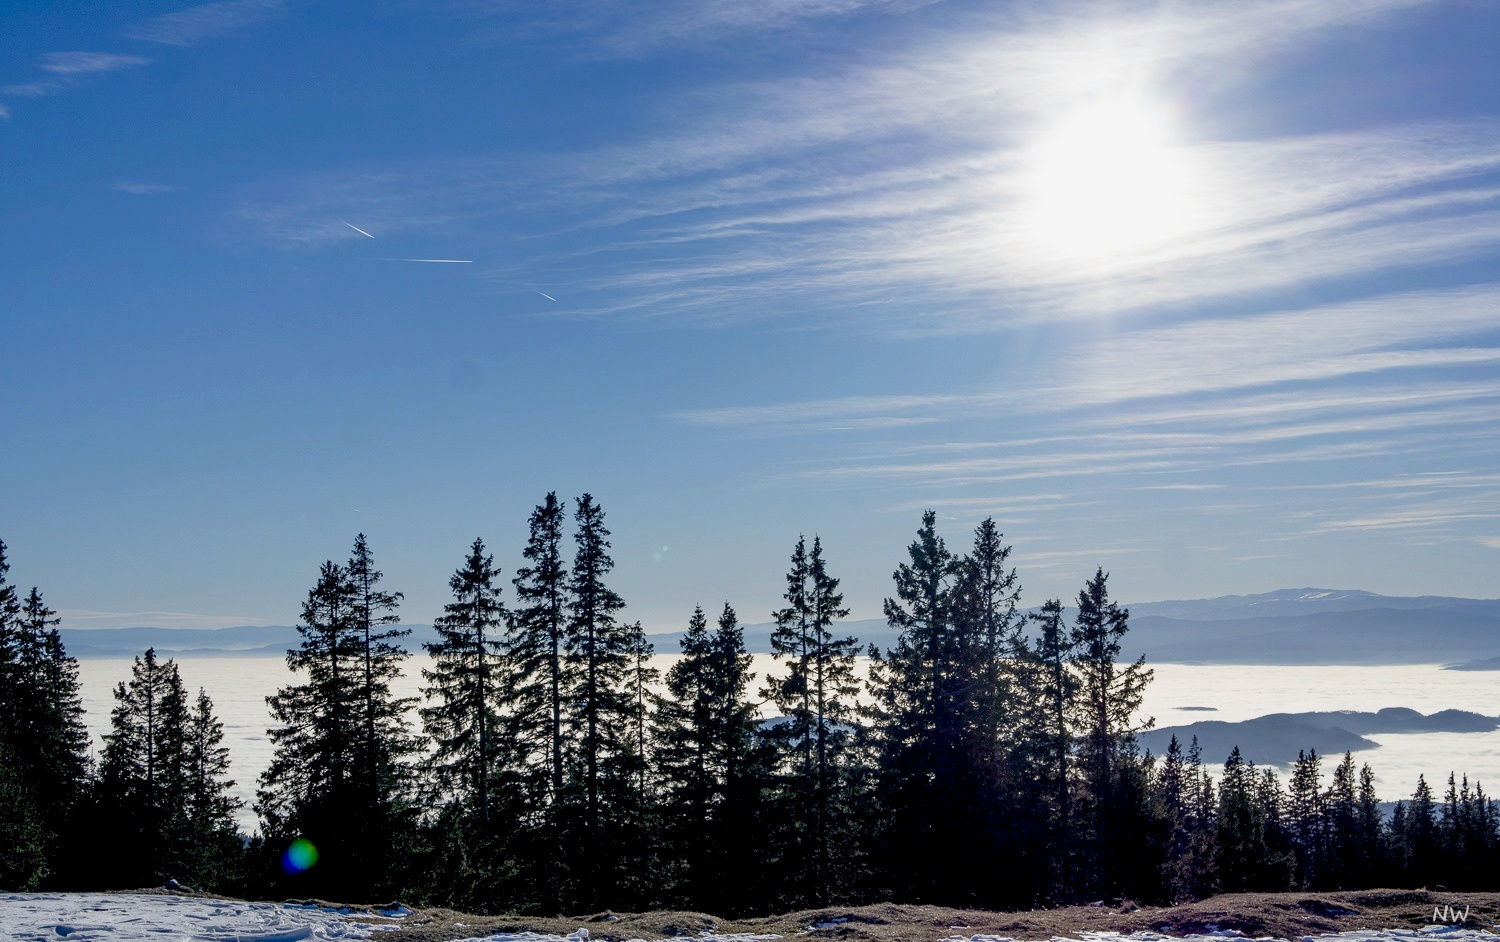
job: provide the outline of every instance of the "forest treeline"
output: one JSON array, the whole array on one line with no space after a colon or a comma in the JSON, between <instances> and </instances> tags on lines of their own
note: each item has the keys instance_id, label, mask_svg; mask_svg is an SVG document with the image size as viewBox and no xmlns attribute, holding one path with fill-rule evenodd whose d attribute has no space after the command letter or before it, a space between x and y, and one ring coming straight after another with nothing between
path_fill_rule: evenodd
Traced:
<instances>
[{"instance_id":1,"label":"forest treeline","mask_svg":"<svg viewBox=\"0 0 1500 942\"><path fill-rule=\"evenodd\" d=\"M611 546L601 507L586 493L569 509L552 493L531 513L522 566L505 580L483 540L475 540L453 575L419 700L396 698L391 688L407 657L397 616L402 594L388 589L363 534L346 562L324 562L302 607L301 644L286 656L292 679L269 699L275 757L256 788L257 835L237 835L223 732L207 692L186 692L173 662L146 651L118 688L102 754L90 757L73 662L37 589L20 599L0 542L0 888L131 888L170 880L243 896L407 901L465 910L546 913L673 908L737 915L880 900L1021 909L1111 898L1164 903L1223 892L1399 886L1493 889L1500 870L1500 804L1453 775L1439 798L1425 781L1383 816L1370 772L1346 755L1325 774L1320 756L1306 752L1283 779L1234 753L1211 773L1194 740L1154 757L1138 749L1136 719L1151 670L1118 660L1130 613L1111 599L1102 568L1083 584L1069 619L1059 598L1024 612L1009 549L992 519L980 523L966 552L950 551L928 511L897 569L884 614L900 636L891 650L862 649L838 627L848 613L820 539L795 543L771 640L777 671L757 678L733 607L691 612L676 663L659 674L645 633L610 586Z\"/></svg>"}]
</instances>

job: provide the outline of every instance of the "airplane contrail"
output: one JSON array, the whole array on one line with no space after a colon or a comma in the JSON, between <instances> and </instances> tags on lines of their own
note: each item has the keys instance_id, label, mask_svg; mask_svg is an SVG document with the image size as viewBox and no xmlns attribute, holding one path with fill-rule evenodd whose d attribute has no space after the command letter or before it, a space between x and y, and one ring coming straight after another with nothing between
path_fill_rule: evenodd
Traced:
<instances>
[{"instance_id":1,"label":"airplane contrail","mask_svg":"<svg viewBox=\"0 0 1500 942\"><path fill-rule=\"evenodd\" d=\"M551 301L556 302L557 299L545 293L535 289L537 293Z\"/></svg>"},{"instance_id":2,"label":"airplane contrail","mask_svg":"<svg viewBox=\"0 0 1500 942\"><path fill-rule=\"evenodd\" d=\"M374 239L374 236L366 231L343 220L343 224L357 232L370 238Z\"/></svg>"},{"instance_id":3,"label":"airplane contrail","mask_svg":"<svg viewBox=\"0 0 1500 942\"><path fill-rule=\"evenodd\" d=\"M461 264L473 263L473 260L422 258L389 258L381 257L376 260L402 261L407 262L430 263Z\"/></svg>"}]
</instances>

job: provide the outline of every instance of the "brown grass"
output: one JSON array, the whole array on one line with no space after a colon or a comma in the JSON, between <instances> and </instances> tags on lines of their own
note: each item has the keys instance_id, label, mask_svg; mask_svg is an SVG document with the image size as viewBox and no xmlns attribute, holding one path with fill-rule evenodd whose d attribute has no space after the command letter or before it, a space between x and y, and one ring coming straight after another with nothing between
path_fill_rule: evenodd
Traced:
<instances>
[{"instance_id":1,"label":"brown grass","mask_svg":"<svg viewBox=\"0 0 1500 942\"><path fill-rule=\"evenodd\" d=\"M473 916L442 909L423 909L404 919L394 931L380 933L381 942L441 942L496 933L529 931L565 935L583 926L589 930L591 940L660 939L703 932L777 934L787 938L849 940L856 942L929 942L978 934L997 934L1021 940L1042 940L1089 931L1157 931L1175 936L1234 929L1247 936L1295 939L1306 935L1366 928L1420 928L1431 923L1434 907L1469 908L1468 928L1494 928L1500 921L1500 894L1458 893L1399 890L1370 890L1330 893L1230 894L1172 907L1082 906L1021 912L998 912L917 905L881 904L858 907L832 907L761 918L726 920L694 912L604 913L573 917Z\"/></svg>"}]
</instances>

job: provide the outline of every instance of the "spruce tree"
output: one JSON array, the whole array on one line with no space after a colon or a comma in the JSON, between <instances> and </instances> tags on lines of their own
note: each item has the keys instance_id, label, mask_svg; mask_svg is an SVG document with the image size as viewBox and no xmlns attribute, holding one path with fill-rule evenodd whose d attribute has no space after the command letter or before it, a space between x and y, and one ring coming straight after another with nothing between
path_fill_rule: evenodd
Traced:
<instances>
[{"instance_id":1,"label":"spruce tree","mask_svg":"<svg viewBox=\"0 0 1500 942\"><path fill-rule=\"evenodd\" d=\"M1072 796L1078 683L1071 666L1077 639L1066 630L1060 599L1050 599L1043 604L1034 618L1040 632L1034 655L1041 679L1040 696L1036 699L1033 726L1041 743L1041 789L1044 800L1043 812L1049 824L1052 880L1058 900L1072 901L1076 886L1076 848L1078 844Z\"/></svg>"},{"instance_id":2,"label":"spruce tree","mask_svg":"<svg viewBox=\"0 0 1500 942\"><path fill-rule=\"evenodd\" d=\"M230 793L235 783L229 777L229 749L223 745L224 727L215 714L212 701L201 687L184 726L184 803L187 845L182 856L187 865L187 879L196 889L224 891L243 878L245 861L235 816L243 803Z\"/></svg>"},{"instance_id":3,"label":"spruce tree","mask_svg":"<svg viewBox=\"0 0 1500 942\"><path fill-rule=\"evenodd\" d=\"M88 778L87 734L83 726L75 660L65 655L54 614L34 587L23 605L14 586L8 580L9 564L4 543L0 540L0 849L0 884L19 889L33 889L65 881L77 860L66 849L83 825L78 815Z\"/></svg>"},{"instance_id":4,"label":"spruce tree","mask_svg":"<svg viewBox=\"0 0 1500 942\"><path fill-rule=\"evenodd\" d=\"M653 689L660 679L660 672L652 664L654 647L645 636L642 624L638 621L626 626L624 703L626 711L626 749L623 758L623 772L628 784L616 826L626 851L621 890L637 909L659 906L662 896L656 873L656 844L660 825L652 770L651 723L660 697Z\"/></svg>"},{"instance_id":5,"label":"spruce tree","mask_svg":"<svg viewBox=\"0 0 1500 942\"><path fill-rule=\"evenodd\" d=\"M1006 769L1012 751L1025 745L1013 741L1027 721L1023 714L1028 701L1035 693L1038 679L1031 669L1031 650L1022 632L1026 621L1017 611L1021 591L1015 568L1007 566L1012 548L1005 544L993 518L986 518L976 529L972 550L961 562L955 592L954 615L957 655L973 706L972 761L980 766L988 787L998 787L1002 779L1022 773L1020 769Z\"/></svg>"},{"instance_id":6,"label":"spruce tree","mask_svg":"<svg viewBox=\"0 0 1500 942\"><path fill-rule=\"evenodd\" d=\"M5 741L0 740L0 850L0 885L19 892L30 892L40 889L52 874L51 836L44 827L33 796L10 759Z\"/></svg>"},{"instance_id":7,"label":"spruce tree","mask_svg":"<svg viewBox=\"0 0 1500 942\"><path fill-rule=\"evenodd\" d=\"M374 813L363 829L368 852L383 856L389 853L389 848L374 846L388 836L392 813L397 812L391 803L406 785L402 760L417 748L409 737L405 717L415 700L393 698L390 684L398 676L407 653L399 641L410 634L410 629L393 628L399 621L397 610L404 594L380 589L383 573L376 568L364 533L359 533L346 568L351 590L351 606L358 650L359 735L355 763L356 787L362 792L361 805Z\"/></svg>"},{"instance_id":8,"label":"spruce tree","mask_svg":"<svg viewBox=\"0 0 1500 942\"><path fill-rule=\"evenodd\" d=\"M434 661L431 669L423 669L425 705L421 710L424 727L434 746L432 766L446 796L456 799L467 814L482 823L490 820L492 795L503 747L499 740L504 729L501 717L504 689L502 634L506 614L495 582L499 574L481 539L474 540L466 561L448 581L453 597L434 624L439 640L424 645Z\"/></svg>"},{"instance_id":9,"label":"spruce tree","mask_svg":"<svg viewBox=\"0 0 1500 942\"><path fill-rule=\"evenodd\" d=\"M1263 863L1270 857L1270 849L1266 841L1266 824L1256 795L1254 765L1246 762L1236 745L1226 761L1220 782L1216 825L1216 866L1220 888L1223 892L1246 892L1266 889L1262 876Z\"/></svg>"},{"instance_id":10,"label":"spruce tree","mask_svg":"<svg viewBox=\"0 0 1500 942\"><path fill-rule=\"evenodd\" d=\"M505 652L506 612L500 598L499 572L481 540L476 538L464 563L448 581L453 597L434 624L439 640L426 645L434 666L423 671L425 704L420 711L433 751L429 765L443 805L431 834L437 857L429 866L442 872L437 897L446 905L468 909L535 904L538 888L515 863L525 851L521 837L543 810L534 803L543 795L530 785L535 761L516 729L525 719L515 711L514 670Z\"/></svg>"},{"instance_id":11,"label":"spruce tree","mask_svg":"<svg viewBox=\"0 0 1500 942\"><path fill-rule=\"evenodd\" d=\"M121 681L113 692L116 701L101 763L101 796L116 846L133 846L138 852L117 859L116 885L137 886L156 884L171 878L187 880L190 863L185 857L191 836L188 825L187 696L174 660L159 661L151 647L141 656L136 656L129 682Z\"/></svg>"},{"instance_id":12,"label":"spruce tree","mask_svg":"<svg viewBox=\"0 0 1500 942\"><path fill-rule=\"evenodd\" d=\"M833 870L832 844L840 843L840 864L850 863L847 758L855 715L858 686L853 672L858 643L851 637L837 638L831 630L836 621L847 616L838 580L828 574L820 540L816 535L810 553L801 537L793 553L784 596L789 606L774 613L776 627L770 639L774 658L786 662L786 674L769 678L765 694L783 713L785 721L770 728L769 735L783 753L783 789L791 817L786 875L800 900L826 904L844 877Z\"/></svg>"},{"instance_id":13,"label":"spruce tree","mask_svg":"<svg viewBox=\"0 0 1500 942\"><path fill-rule=\"evenodd\" d=\"M557 801L564 787L567 742L564 724L564 698L576 681L567 656L568 620L568 570L561 550L565 509L552 491L530 516L528 542L522 553L525 561L513 580L517 605L511 616L507 655L514 666L515 708L523 723L519 731L528 747L543 758L551 801Z\"/></svg>"},{"instance_id":14,"label":"spruce tree","mask_svg":"<svg viewBox=\"0 0 1500 942\"><path fill-rule=\"evenodd\" d=\"M1117 663L1123 638L1128 630L1128 611L1109 599L1106 576L1101 567L1080 592L1073 634L1073 666L1079 680L1080 708L1080 760L1085 799L1088 867L1093 892L1118 892L1117 879L1126 873L1125 860L1134 852L1128 841L1122 839L1127 819L1140 811L1121 788L1127 777L1135 774L1134 717L1153 672L1144 667L1144 657L1124 667ZM1148 719L1138 728L1149 728L1153 723Z\"/></svg>"},{"instance_id":15,"label":"spruce tree","mask_svg":"<svg viewBox=\"0 0 1500 942\"><path fill-rule=\"evenodd\" d=\"M1325 865L1325 801L1321 790L1320 759L1315 749L1309 752L1300 751L1290 777L1287 817L1292 840L1297 851L1297 884L1303 889L1321 888Z\"/></svg>"},{"instance_id":16,"label":"spruce tree","mask_svg":"<svg viewBox=\"0 0 1500 942\"><path fill-rule=\"evenodd\" d=\"M630 705L625 694L625 674L631 637L616 616L625 604L604 582L613 565L603 511L588 493L575 502L575 552L568 585L569 619L566 652L578 669L574 687L566 693L565 705L570 733L580 739L578 777L582 799L579 817L580 903L592 909L605 905L618 894L620 848L608 828L628 789Z\"/></svg>"},{"instance_id":17,"label":"spruce tree","mask_svg":"<svg viewBox=\"0 0 1500 942\"><path fill-rule=\"evenodd\" d=\"M908 551L908 559L895 570L896 597L884 600L887 623L900 631L896 646L885 654L874 690L878 706L873 733L878 743L878 792L890 825L886 842L887 870L894 877L905 877L901 895L950 903L955 879L962 876L946 865L953 859L941 849L952 845L966 813L966 734L975 720L967 694L986 671L974 671L960 657L959 633L952 617L955 600L954 584L962 568L936 531L935 512L928 510Z\"/></svg>"},{"instance_id":18,"label":"spruce tree","mask_svg":"<svg viewBox=\"0 0 1500 942\"><path fill-rule=\"evenodd\" d=\"M746 698L751 658L744 648L743 635L735 611L726 603L713 632L701 608L696 608L681 642L681 657L666 673L666 691L653 721L654 755L661 784L662 824L671 897L675 904L703 911L735 913L750 903L750 890L761 882L751 867L741 865L759 842L755 826L759 787L763 777L755 747L756 712Z\"/></svg>"},{"instance_id":19,"label":"spruce tree","mask_svg":"<svg viewBox=\"0 0 1500 942\"><path fill-rule=\"evenodd\" d=\"M1423 885L1434 882L1442 853L1436 819L1433 793L1424 776L1420 775L1407 809L1403 830L1400 837L1408 864L1406 879L1409 885Z\"/></svg>"},{"instance_id":20,"label":"spruce tree","mask_svg":"<svg viewBox=\"0 0 1500 942\"><path fill-rule=\"evenodd\" d=\"M1355 876L1355 884L1361 888L1388 885L1390 846L1385 837L1378 797L1375 790L1373 769L1366 763L1361 766L1356 803L1356 842L1360 867Z\"/></svg>"},{"instance_id":21,"label":"spruce tree","mask_svg":"<svg viewBox=\"0 0 1500 942\"><path fill-rule=\"evenodd\" d=\"M1324 795L1324 830L1326 846L1326 862L1319 889L1351 889L1356 874L1361 871L1358 813L1356 791L1356 772L1351 753L1346 752L1341 762L1334 770L1330 787Z\"/></svg>"},{"instance_id":22,"label":"spruce tree","mask_svg":"<svg viewBox=\"0 0 1500 942\"><path fill-rule=\"evenodd\" d=\"M1437 835L1442 847L1438 877L1447 886L1465 890L1477 890L1491 884L1496 865L1500 865L1500 810L1477 783L1471 787L1467 774L1459 778L1450 772L1447 789L1438 814Z\"/></svg>"},{"instance_id":23,"label":"spruce tree","mask_svg":"<svg viewBox=\"0 0 1500 942\"><path fill-rule=\"evenodd\" d=\"M21 609L18 627L21 642L15 677L18 710L11 716L13 745L56 854L77 823L75 815L82 803L89 775L88 734L84 724L76 661L66 654L58 628L60 620L46 604L37 588L32 587ZM65 861L57 860L56 872L66 872Z\"/></svg>"},{"instance_id":24,"label":"spruce tree","mask_svg":"<svg viewBox=\"0 0 1500 942\"><path fill-rule=\"evenodd\" d=\"M191 703L174 660L158 660L152 648L134 660L130 681L118 683L100 770L99 799L105 843L134 848L137 852L112 859L103 876L117 886L142 886L174 879L200 890L223 891L236 887L243 876L244 855L234 816L241 803L229 793L234 783L228 778L229 758L222 725L205 690Z\"/></svg>"},{"instance_id":25,"label":"spruce tree","mask_svg":"<svg viewBox=\"0 0 1500 942\"><path fill-rule=\"evenodd\" d=\"M1185 753L1179 740L1173 735L1152 779L1152 788L1159 813L1166 824L1163 878L1163 896L1170 901L1194 899L1200 895L1204 882L1202 856L1201 824L1197 819L1203 800L1201 792L1203 786L1201 761L1195 738L1191 750Z\"/></svg>"},{"instance_id":26,"label":"spruce tree","mask_svg":"<svg viewBox=\"0 0 1500 942\"><path fill-rule=\"evenodd\" d=\"M266 699L274 719L281 725L268 731L274 749L271 763L261 777L255 806L268 847L277 855L296 839L309 840L320 852L316 868L293 877L300 886L328 898L356 899L385 892L387 861L367 856L363 832L380 816L358 779L365 717L363 632L355 604L357 590L346 568L328 560L321 566L318 579L303 604L299 646L287 652L287 667L305 680L285 686Z\"/></svg>"},{"instance_id":27,"label":"spruce tree","mask_svg":"<svg viewBox=\"0 0 1500 942\"><path fill-rule=\"evenodd\" d=\"M1206 897L1218 891L1217 846L1217 799L1212 778L1206 771L1202 762L1201 747L1196 736L1193 736L1187 754L1187 766L1190 796L1188 820L1189 835L1188 848L1177 867L1179 893L1185 898L1194 899Z\"/></svg>"},{"instance_id":28,"label":"spruce tree","mask_svg":"<svg viewBox=\"0 0 1500 942\"><path fill-rule=\"evenodd\" d=\"M21 644L19 623L21 608L16 586L10 583L8 577L10 566L5 542L0 539L0 745L9 742L9 735L12 729L17 708L16 697L19 682L18 665Z\"/></svg>"},{"instance_id":29,"label":"spruce tree","mask_svg":"<svg viewBox=\"0 0 1500 942\"><path fill-rule=\"evenodd\" d=\"M512 581L516 602L509 619L505 648L510 719L517 756L525 763L524 784L536 821L530 832L536 847L526 854L532 865L524 870L535 878L526 896L548 911L559 911L574 895L568 874L582 872L582 861L575 859L577 795L570 787L578 753L578 740L571 735L569 700L578 685L577 665L569 650L569 572L562 551L565 508L553 491L530 514L528 539L522 554L524 561Z\"/></svg>"},{"instance_id":30,"label":"spruce tree","mask_svg":"<svg viewBox=\"0 0 1500 942\"><path fill-rule=\"evenodd\" d=\"M709 848L708 875L714 889L702 901L709 910L741 914L753 907L767 879L757 859L766 853L767 832L760 825L771 760L756 735L759 728L756 706L749 701L746 693L754 676L751 655L746 651L743 632L734 609L726 602L717 621L709 652L711 668L708 679L712 708L710 715L714 731L713 744L722 772L722 797L709 822L715 837Z\"/></svg>"},{"instance_id":31,"label":"spruce tree","mask_svg":"<svg viewBox=\"0 0 1500 942\"><path fill-rule=\"evenodd\" d=\"M658 771L662 784L663 822L673 901L681 907L708 910L697 902L704 894L701 883L709 878L705 862L710 839L703 825L711 819L711 808L719 787L713 756L713 709L711 684L711 640L706 616L701 607L696 607L680 640L681 658L669 668L666 677L667 692L656 715L654 732Z\"/></svg>"}]
</instances>

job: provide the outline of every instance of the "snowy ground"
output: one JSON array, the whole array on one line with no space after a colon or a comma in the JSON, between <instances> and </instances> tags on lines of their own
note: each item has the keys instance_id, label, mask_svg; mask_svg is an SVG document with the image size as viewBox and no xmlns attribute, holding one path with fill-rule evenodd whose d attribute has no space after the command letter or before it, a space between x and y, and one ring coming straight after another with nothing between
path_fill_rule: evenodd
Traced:
<instances>
[{"instance_id":1,"label":"snowy ground","mask_svg":"<svg viewBox=\"0 0 1500 942\"><path fill-rule=\"evenodd\" d=\"M305 906L161 895L95 894L0 894L0 939L42 942L179 942L183 940L210 940L214 942L296 942L300 940L368 939L372 934L371 913L346 913Z\"/></svg>"},{"instance_id":2,"label":"snowy ground","mask_svg":"<svg viewBox=\"0 0 1500 942\"><path fill-rule=\"evenodd\" d=\"M158 942L297 942L301 940L369 939L395 927L408 911L366 911L334 910L294 904L257 903L178 896L110 894L0 894L0 939L21 942ZM1335 934L1299 937L1288 942L1495 942L1497 936L1487 929L1453 926L1434 926L1421 930L1357 930ZM1151 932L1130 933L1084 932L1051 942L1179 942L1175 938ZM506 933L483 936L471 942L584 942L589 930L581 928L567 937L529 933ZM782 938L774 935L710 935L699 937L696 942L755 942ZM966 934L956 925L949 942L1012 942L1007 936ZM1226 942L1243 937L1233 931L1186 937L1187 942ZM839 926L833 922L808 926L796 936L813 940ZM695 942L684 936L671 942Z\"/></svg>"}]
</instances>

